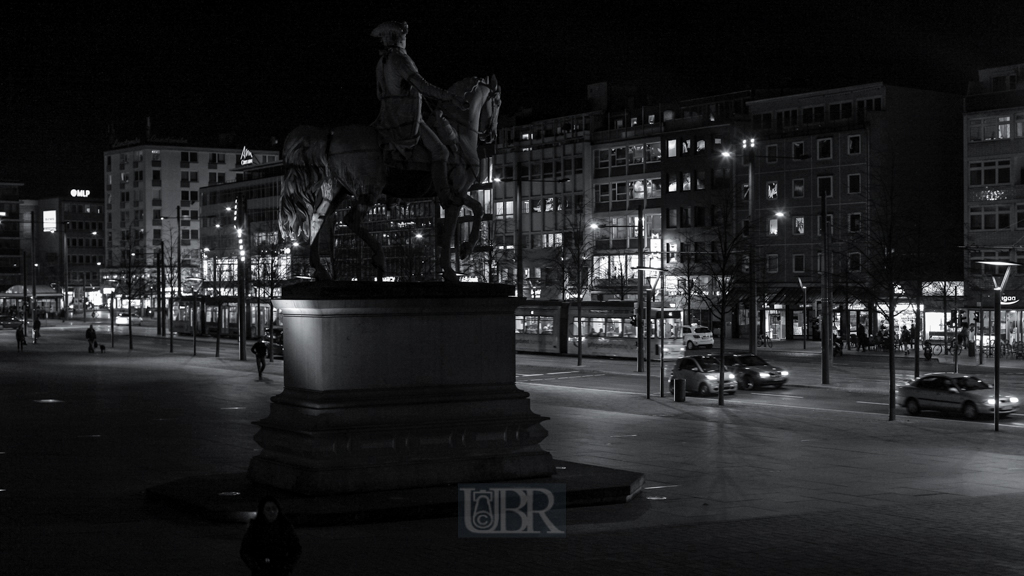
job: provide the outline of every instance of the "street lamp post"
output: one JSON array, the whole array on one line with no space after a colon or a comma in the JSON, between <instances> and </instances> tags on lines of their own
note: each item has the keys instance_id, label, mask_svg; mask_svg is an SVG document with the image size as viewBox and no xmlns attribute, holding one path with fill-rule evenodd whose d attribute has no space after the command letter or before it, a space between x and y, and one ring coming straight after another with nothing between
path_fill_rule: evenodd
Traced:
<instances>
[{"instance_id":1,"label":"street lamp post","mask_svg":"<svg viewBox=\"0 0 1024 576\"><path fill-rule=\"evenodd\" d=\"M994 371L993 382L994 402L993 409L994 431L999 432L1000 386L1000 376L1001 320L1001 307L1002 291L1005 287L1012 267L1020 265L1016 263L999 261L981 261L980 264L996 266L1005 266L1006 269L1000 284L993 277L994 291L994 342L993 353Z\"/></svg>"},{"instance_id":2,"label":"street lamp post","mask_svg":"<svg viewBox=\"0 0 1024 576\"><path fill-rule=\"evenodd\" d=\"M742 145L744 158L747 162L748 168L748 212L750 220L749 229L749 278L750 300L749 304L750 328L748 345L750 354L755 354L759 322L759 313L757 305L755 268L756 246L756 236L757 226L755 222L755 190L753 180L753 171L755 143L755 138L743 139Z\"/></svg>"},{"instance_id":3,"label":"street lamp post","mask_svg":"<svg viewBox=\"0 0 1024 576\"><path fill-rule=\"evenodd\" d=\"M802 279L798 277L798 282L803 293L803 309L802 313L803 327L802 331L803 333L803 349L806 350L807 342L807 287L803 284Z\"/></svg>"},{"instance_id":4,"label":"street lamp post","mask_svg":"<svg viewBox=\"0 0 1024 576\"><path fill-rule=\"evenodd\" d=\"M651 358L650 353L651 348L650 344L651 338L650 321L653 296L663 275L667 271L659 267L640 266L635 268L639 276L645 271L659 272L659 276L653 276L648 279L649 284L649 289L645 290L646 294L645 303L646 309L646 313L644 322L637 322L638 330L643 330L643 332L638 333L638 337L646 342L646 381L647 385L646 394L647 399L650 399L651 378L650 369ZM663 377L662 371L662 382L660 383L661 395L664 396ZM664 348L662 345L662 357L664 354Z\"/></svg>"},{"instance_id":5,"label":"street lamp post","mask_svg":"<svg viewBox=\"0 0 1024 576\"><path fill-rule=\"evenodd\" d=\"M821 332L821 346L822 360L821 367L823 384L830 384L830 378L832 326L831 281L830 273L831 263L831 252L830 239L831 231L827 216L826 196L823 190L818 190L821 200L821 231L823 235L822 274L822 309Z\"/></svg>"}]
</instances>

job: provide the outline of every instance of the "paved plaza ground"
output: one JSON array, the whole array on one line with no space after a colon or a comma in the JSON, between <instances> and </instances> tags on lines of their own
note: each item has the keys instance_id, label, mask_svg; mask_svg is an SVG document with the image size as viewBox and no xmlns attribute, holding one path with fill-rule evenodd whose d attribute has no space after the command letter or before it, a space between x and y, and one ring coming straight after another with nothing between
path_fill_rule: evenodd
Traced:
<instances>
[{"instance_id":1,"label":"paved plaza ground","mask_svg":"<svg viewBox=\"0 0 1024 576\"><path fill-rule=\"evenodd\" d=\"M386 574L960 574L979 571L1024 573L1024 428L1007 426L994 434L991 422L900 416L890 423L885 415L782 407L718 406L713 399L689 399L685 404L629 393L524 384L551 435L542 445L560 460L645 473L646 489L630 503L568 510L568 533L564 539L459 539L456 518L297 529L304 551L295 575ZM132 352L118 335L103 354L86 354L83 324L45 325L41 342L17 353L12 330L0 331L0 574L16 576L35 574L247 574L237 554L245 525L210 522L144 497L146 488L189 476L241 473L258 449L252 438L272 396L282 391L282 361L270 363L263 382L256 381L255 365L237 360L237 344L225 342L217 359L210 341L200 341L193 357L191 339L177 340L173 356L164 341L138 335ZM775 354L815 354L788 342L775 348ZM1004 361L1008 374L1020 373L1024 363ZM560 369L574 370L576 358L564 358Z\"/></svg>"}]
</instances>

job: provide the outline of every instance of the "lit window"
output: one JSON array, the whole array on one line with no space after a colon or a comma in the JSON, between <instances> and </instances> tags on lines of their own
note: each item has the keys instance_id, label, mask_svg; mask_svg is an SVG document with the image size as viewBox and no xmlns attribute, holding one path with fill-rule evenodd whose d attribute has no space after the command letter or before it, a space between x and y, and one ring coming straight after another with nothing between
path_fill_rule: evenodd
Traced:
<instances>
[{"instance_id":1,"label":"lit window","mask_svg":"<svg viewBox=\"0 0 1024 576\"><path fill-rule=\"evenodd\" d=\"M673 139L668 141L667 146L668 144L668 157L677 157L677 140Z\"/></svg>"},{"instance_id":2,"label":"lit window","mask_svg":"<svg viewBox=\"0 0 1024 576\"><path fill-rule=\"evenodd\" d=\"M768 181L767 184L767 199L776 199L778 196L778 183L775 181Z\"/></svg>"},{"instance_id":3,"label":"lit window","mask_svg":"<svg viewBox=\"0 0 1024 576\"><path fill-rule=\"evenodd\" d=\"M772 218L768 220L768 229L767 231L768 235L778 235L779 229L778 231L779 221L777 218Z\"/></svg>"},{"instance_id":4,"label":"lit window","mask_svg":"<svg viewBox=\"0 0 1024 576\"><path fill-rule=\"evenodd\" d=\"M793 218L793 235L803 235L805 232L805 217L801 216L798 216Z\"/></svg>"}]
</instances>

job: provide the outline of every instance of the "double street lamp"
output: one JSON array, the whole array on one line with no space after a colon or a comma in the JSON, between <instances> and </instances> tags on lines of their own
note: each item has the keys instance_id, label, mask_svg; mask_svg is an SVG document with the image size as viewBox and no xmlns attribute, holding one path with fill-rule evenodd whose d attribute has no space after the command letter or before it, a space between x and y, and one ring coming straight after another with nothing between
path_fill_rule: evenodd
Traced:
<instances>
[{"instance_id":1,"label":"double street lamp","mask_svg":"<svg viewBox=\"0 0 1024 576\"><path fill-rule=\"evenodd\" d=\"M1006 268L1001 282L997 282L993 276L994 292L994 344L993 349L994 367L993 386L994 398L993 413L994 431L999 432L999 414L1001 401L1000 394L1000 354L1002 345L1001 330L1001 308L1002 292L1008 280L1011 269L1019 264L1011 262L997 261L979 261L980 264Z\"/></svg>"}]
</instances>

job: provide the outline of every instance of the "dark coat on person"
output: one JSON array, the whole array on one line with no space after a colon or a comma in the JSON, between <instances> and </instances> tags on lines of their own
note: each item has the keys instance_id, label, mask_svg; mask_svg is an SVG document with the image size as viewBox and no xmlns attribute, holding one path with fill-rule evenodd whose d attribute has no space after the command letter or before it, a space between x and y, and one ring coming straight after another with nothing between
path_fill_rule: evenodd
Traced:
<instances>
[{"instance_id":1,"label":"dark coat on person","mask_svg":"<svg viewBox=\"0 0 1024 576\"><path fill-rule=\"evenodd\" d=\"M268 350L266 343L262 340L257 340L251 348L251 352L256 355L257 358L262 358L267 356Z\"/></svg>"},{"instance_id":2,"label":"dark coat on person","mask_svg":"<svg viewBox=\"0 0 1024 576\"><path fill-rule=\"evenodd\" d=\"M301 546L297 536L290 522L286 517L275 499L268 497L260 501L256 518L251 521L243 539L240 551L241 557L254 576L284 576L290 574L301 554ZM264 514L264 507L267 502L275 502L279 511L277 518L271 523Z\"/></svg>"}]
</instances>

